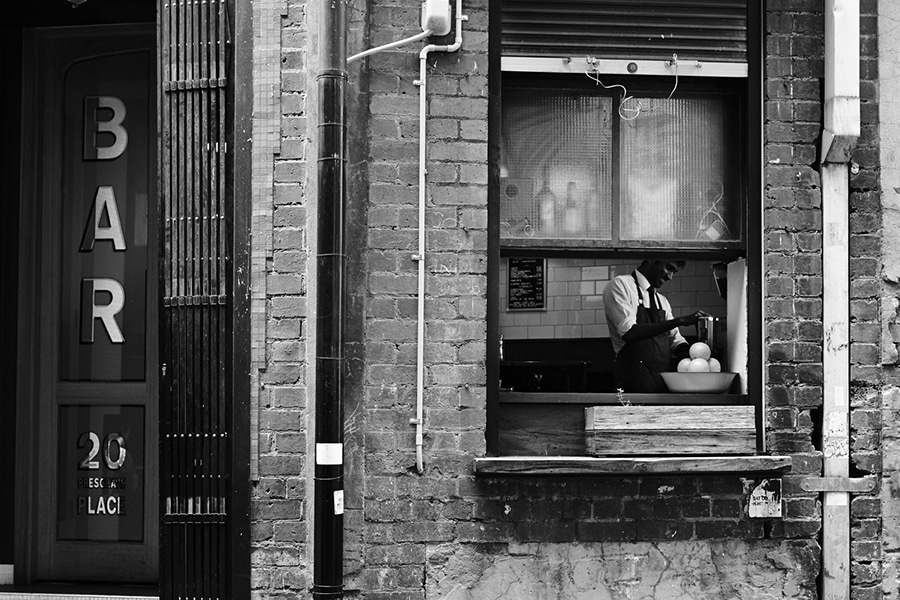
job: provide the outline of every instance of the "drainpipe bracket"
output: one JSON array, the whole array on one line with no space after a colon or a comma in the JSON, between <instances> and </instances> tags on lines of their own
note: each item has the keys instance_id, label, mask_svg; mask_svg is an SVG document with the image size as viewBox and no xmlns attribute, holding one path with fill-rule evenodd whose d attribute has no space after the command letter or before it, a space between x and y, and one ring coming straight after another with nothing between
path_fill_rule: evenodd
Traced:
<instances>
[{"instance_id":1,"label":"drainpipe bracket","mask_svg":"<svg viewBox=\"0 0 900 600\"><path fill-rule=\"evenodd\" d=\"M850 162L851 156L858 140L858 134L854 135L838 134L826 128L822 130L821 154L822 158L822 162L831 163L845 164Z\"/></svg>"},{"instance_id":2,"label":"drainpipe bracket","mask_svg":"<svg viewBox=\"0 0 900 600\"><path fill-rule=\"evenodd\" d=\"M808 477L801 480L800 486L804 491L811 492L835 492L858 493L865 493L873 491L876 486L876 480L874 476L859 477L861 478L841 477Z\"/></svg>"}]
</instances>

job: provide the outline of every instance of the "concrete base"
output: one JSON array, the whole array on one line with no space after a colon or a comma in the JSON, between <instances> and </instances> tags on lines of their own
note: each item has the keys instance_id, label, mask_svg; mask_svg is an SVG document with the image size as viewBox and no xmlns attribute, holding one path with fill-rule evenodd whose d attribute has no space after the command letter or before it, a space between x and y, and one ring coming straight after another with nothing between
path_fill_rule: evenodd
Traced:
<instances>
[{"instance_id":1,"label":"concrete base","mask_svg":"<svg viewBox=\"0 0 900 600\"><path fill-rule=\"evenodd\" d=\"M819 547L814 541L712 540L675 542L566 544L559 543L440 545L429 548L426 576L426 597L430 600L522 600L605 600L648 599L685 600L816 599Z\"/></svg>"}]
</instances>

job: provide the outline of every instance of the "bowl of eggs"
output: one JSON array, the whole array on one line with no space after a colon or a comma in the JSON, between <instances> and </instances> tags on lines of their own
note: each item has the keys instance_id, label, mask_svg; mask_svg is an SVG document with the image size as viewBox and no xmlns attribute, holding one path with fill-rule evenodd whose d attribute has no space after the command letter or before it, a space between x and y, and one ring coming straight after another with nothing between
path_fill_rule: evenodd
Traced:
<instances>
[{"instance_id":1,"label":"bowl of eggs","mask_svg":"<svg viewBox=\"0 0 900 600\"><path fill-rule=\"evenodd\" d=\"M677 368L677 372L664 372L660 374L671 392L680 393L725 393L731 386L737 373L727 372L721 372L721 363L716 359L711 357L711 350L708 345L702 342L696 342L689 348L689 358L685 358L680 361Z\"/></svg>"}]
</instances>

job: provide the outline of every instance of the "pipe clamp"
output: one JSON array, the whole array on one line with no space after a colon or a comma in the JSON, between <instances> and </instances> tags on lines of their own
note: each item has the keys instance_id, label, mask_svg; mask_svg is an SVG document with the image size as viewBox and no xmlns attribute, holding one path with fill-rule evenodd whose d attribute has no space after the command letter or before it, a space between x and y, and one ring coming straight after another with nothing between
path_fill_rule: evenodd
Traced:
<instances>
[{"instance_id":1,"label":"pipe clamp","mask_svg":"<svg viewBox=\"0 0 900 600\"><path fill-rule=\"evenodd\" d=\"M811 492L835 492L858 493L865 493L873 491L876 485L876 481L874 476L867 476L858 478L842 477L809 477L805 478L800 482L800 486L804 491Z\"/></svg>"}]
</instances>

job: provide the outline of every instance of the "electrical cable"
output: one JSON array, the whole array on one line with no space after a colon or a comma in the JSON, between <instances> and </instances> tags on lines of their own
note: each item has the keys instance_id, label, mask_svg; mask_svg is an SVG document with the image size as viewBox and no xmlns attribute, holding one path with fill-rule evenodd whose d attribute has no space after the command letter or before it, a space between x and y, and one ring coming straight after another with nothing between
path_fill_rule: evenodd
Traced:
<instances>
[{"instance_id":1,"label":"electrical cable","mask_svg":"<svg viewBox=\"0 0 900 600\"><path fill-rule=\"evenodd\" d=\"M621 88L622 92L622 97L619 105L618 112L619 116L622 120L629 121L636 119L641 113L642 107L640 100L636 100L638 104L637 108L628 108L624 105L630 100L634 100L633 96L628 95L627 89L622 84L605 85L599 78L599 72L596 66L596 61L588 57L588 61L594 65L594 74L590 71L585 72L586 76L605 89ZM623 114L628 111L632 114Z\"/></svg>"},{"instance_id":2,"label":"electrical cable","mask_svg":"<svg viewBox=\"0 0 900 600\"><path fill-rule=\"evenodd\" d=\"M678 68L678 63L677 54L673 53L671 61L666 61L666 66L670 66L674 67L675 82L673 87L666 99L671 99L677 88L679 83Z\"/></svg>"}]
</instances>

